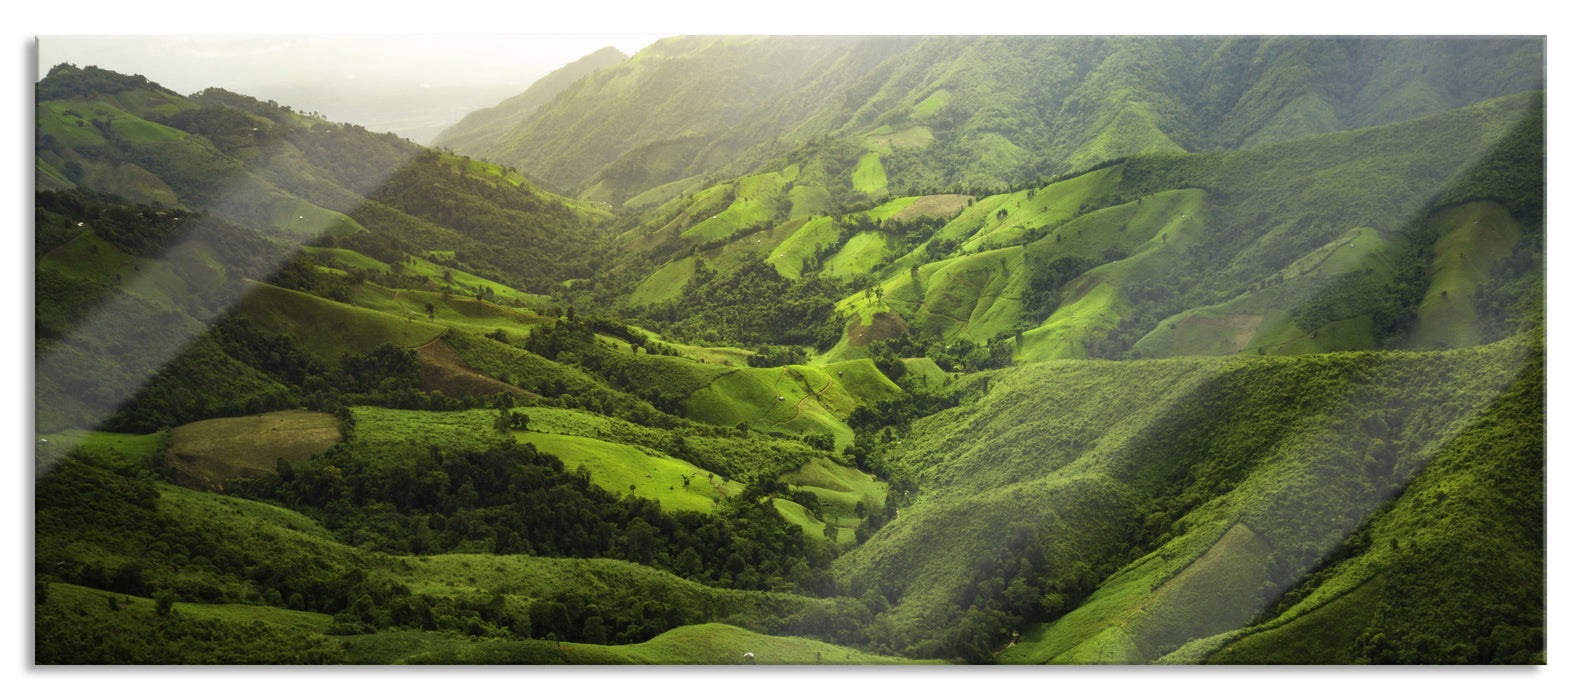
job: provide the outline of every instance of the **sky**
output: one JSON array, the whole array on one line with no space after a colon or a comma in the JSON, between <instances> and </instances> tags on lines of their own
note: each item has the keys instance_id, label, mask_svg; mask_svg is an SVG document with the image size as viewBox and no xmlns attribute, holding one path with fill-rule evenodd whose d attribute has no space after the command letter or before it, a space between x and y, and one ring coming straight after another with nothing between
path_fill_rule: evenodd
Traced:
<instances>
[{"instance_id":1,"label":"sky","mask_svg":"<svg viewBox=\"0 0 1582 700\"><path fill-rule=\"evenodd\" d=\"M185 95L212 86L269 86L293 82L368 81L429 86L451 81L497 84L518 83L525 87L548 72L608 45L631 55L661 37L653 35L616 34L495 35L329 35L55 35L38 37L38 78L59 62L94 65L124 73L139 73Z\"/></svg>"},{"instance_id":2,"label":"sky","mask_svg":"<svg viewBox=\"0 0 1582 700\"><path fill-rule=\"evenodd\" d=\"M37 79L59 64L91 65L125 74L139 74L180 94L190 94L212 86L286 105L299 111L319 113L333 121L355 123L377 132L389 131L425 144L471 111L492 106L527 89L537 79L581 57L611 45L630 56L662 37L650 34L571 34L523 35L481 34L368 35L364 34L264 35L45 35L37 37Z\"/></svg>"}]
</instances>

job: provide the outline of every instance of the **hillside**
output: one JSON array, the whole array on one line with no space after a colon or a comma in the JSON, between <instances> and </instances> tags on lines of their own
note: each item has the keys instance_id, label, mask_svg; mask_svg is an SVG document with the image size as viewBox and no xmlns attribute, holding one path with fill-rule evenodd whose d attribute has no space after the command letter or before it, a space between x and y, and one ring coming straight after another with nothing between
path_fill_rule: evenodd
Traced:
<instances>
[{"instance_id":1,"label":"hillside","mask_svg":"<svg viewBox=\"0 0 1582 700\"><path fill-rule=\"evenodd\" d=\"M729 325L698 320L747 311L740 298L786 300L780 310L748 312L783 317L809 313L789 301L815 300L826 324L817 335L737 334L735 341L811 344L824 360L872 356L903 328L911 346L971 343L1022 362L1064 358L1300 353L1404 347L1461 347L1494 340L1511 331L1523 305L1476 298L1495 288L1530 288L1543 222L1531 185L1542 166L1543 94L1526 92L1414 120L1226 153L1130 156L1082 173L982 196L942 195L894 198L829 216L793 217L798 168L727 181L656 210L643 225L623 234L626 257L601 277L589 303L612 304L676 334L729 333ZM763 279L762 264L770 265L779 279ZM905 351L944 360L925 347Z\"/></svg>"},{"instance_id":2,"label":"hillside","mask_svg":"<svg viewBox=\"0 0 1582 700\"><path fill-rule=\"evenodd\" d=\"M525 91L502 102L497 106L473 112L454 125L447 128L434 138L432 146L455 149L465 153L474 153L477 146L498 139L514 125L528 118L535 111L568 87L596 71L616 64L629 57L612 47L606 47L562 67L539 79Z\"/></svg>"},{"instance_id":3,"label":"hillside","mask_svg":"<svg viewBox=\"0 0 1582 700\"><path fill-rule=\"evenodd\" d=\"M292 244L363 237L369 229L398 242L382 246L422 257L443 250L474 272L532 291L550 291L566 279L589 276L591 253L585 233L610 217L607 212L539 190L510 169L433 152L390 134L374 134L354 124L334 124L215 87L184 98L138 76L122 76L96 68L61 65L38 84L36 179L38 189L60 190L83 186L153 207L202 210Z\"/></svg>"},{"instance_id":4,"label":"hillside","mask_svg":"<svg viewBox=\"0 0 1582 700\"><path fill-rule=\"evenodd\" d=\"M781 156L807 170L801 186L828 191L838 202L867 196L969 188L992 188L1082 169L1129 153L1233 150L1410 119L1514 92L1542 88L1542 42L1520 38L1477 40L1421 38L1183 37L1165 39L1116 37L878 37L839 41L702 37L678 37L664 41L562 93L551 106L516 125L511 133L463 152L520 167L562 192L619 204L652 188L710 175L738 176ZM634 114L664 115L633 126Z\"/></svg>"},{"instance_id":5,"label":"hillside","mask_svg":"<svg viewBox=\"0 0 1582 700\"><path fill-rule=\"evenodd\" d=\"M928 656L959 654L988 661L989 643L1021 631L1021 641L999 661L1013 663L1146 663L1158 660L1190 641L1236 631L1284 593L1288 620L1388 566L1409 555L1432 559L1448 540L1478 552L1534 552L1531 529L1541 517L1542 502L1524 501L1544 467L1538 454L1511 445L1510 459L1478 462L1501 474L1503 510L1472 508L1499 523L1474 536L1447 509L1425 519L1426 500L1465 491L1476 477L1459 474L1471 444L1488 439L1485 413L1519 411L1530 435L1542 433L1537 388L1543 357L1528 343L1514 340L1483 348L1435 354L1348 353L1287 359L1158 361L1133 363L1053 362L993 374L977 399L919 421L911 436L884 453L892 468L916 473L922 495L869 543L837 561L836 574L854 593L877 588L888 600L889 649ZM1504 624L1531 625L1543 612L1530 567L1480 577L1478 586L1525 591ZM1452 633L1432 601L1440 594L1418 586L1413 615L1480 650L1498 642L1465 637L1490 633L1490 626ZM1342 659L1366 639L1368 612L1356 612L1354 636L1328 640L1326 662ZM1458 649L1443 641L1419 648L1417 661L1457 658ZM1348 573L1327 574L1325 584L1292 589L1304 576L1328 566ZM1261 663L1277 646L1225 659ZM1416 531L1383 525L1404 522L1418 512ZM1414 622L1392 619L1391 629L1411 628Z\"/></svg>"},{"instance_id":6,"label":"hillside","mask_svg":"<svg viewBox=\"0 0 1582 700\"><path fill-rule=\"evenodd\" d=\"M724 164L752 142L740 143L742 136L713 136L718 131L736 132L730 127L751 119L774 97L797 84L805 71L851 40L842 38L792 37L673 37L655 43L625 61L600 71L566 89L497 138L478 142L462 152L518 168L559 192L615 203L655 186ZM618 184L595 186L589 179L640 147L648 152L625 167L636 173L606 176Z\"/></svg>"},{"instance_id":7,"label":"hillside","mask_svg":"<svg viewBox=\"0 0 1582 700\"><path fill-rule=\"evenodd\" d=\"M631 57L597 52L451 134L499 150L500 162L375 134L215 87L182 97L145 78L62 64L37 84L34 217L33 648L38 664L1547 664L1547 117L1542 38L1008 37L674 37Z\"/></svg>"}]
</instances>

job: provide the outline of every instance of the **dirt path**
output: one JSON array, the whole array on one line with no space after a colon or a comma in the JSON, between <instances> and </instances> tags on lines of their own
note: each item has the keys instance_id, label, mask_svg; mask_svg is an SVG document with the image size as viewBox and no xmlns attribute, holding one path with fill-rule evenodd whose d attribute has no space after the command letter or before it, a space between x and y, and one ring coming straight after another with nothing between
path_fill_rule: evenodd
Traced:
<instances>
[{"instance_id":1,"label":"dirt path","mask_svg":"<svg viewBox=\"0 0 1582 700\"><path fill-rule=\"evenodd\" d=\"M795 413L793 417L777 424L781 425L788 424L800 418L802 410L803 403L810 399L817 398L834 385L834 377L830 377L825 387L814 393L805 396L795 404Z\"/></svg>"}]
</instances>

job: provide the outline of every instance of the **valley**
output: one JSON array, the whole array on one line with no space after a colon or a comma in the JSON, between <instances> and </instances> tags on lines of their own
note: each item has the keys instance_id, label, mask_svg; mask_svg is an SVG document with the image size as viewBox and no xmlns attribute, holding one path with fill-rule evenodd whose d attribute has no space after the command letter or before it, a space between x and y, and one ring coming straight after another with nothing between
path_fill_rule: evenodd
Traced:
<instances>
[{"instance_id":1,"label":"valley","mask_svg":"<svg viewBox=\"0 0 1582 700\"><path fill-rule=\"evenodd\" d=\"M1435 37L672 37L633 55L601 51L447 130L432 148L215 88L183 97L144 77L63 63L35 86L34 653L38 664L1546 664L1546 115L1543 38L1481 37L1464 57Z\"/></svg>"}]
</instances>

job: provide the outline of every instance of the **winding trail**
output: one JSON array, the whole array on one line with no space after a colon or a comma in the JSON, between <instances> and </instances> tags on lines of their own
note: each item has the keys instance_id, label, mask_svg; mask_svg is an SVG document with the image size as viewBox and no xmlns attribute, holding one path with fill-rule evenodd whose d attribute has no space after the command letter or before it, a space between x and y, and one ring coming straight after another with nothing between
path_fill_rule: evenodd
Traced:
<instances>
[{"instance_id":1,"label":"winding trail","mask_svg":"<svg viewBox=\"0 0 1582 700\"><path fill-rule=\"evenodd\" d=\"M784 421L777 423L777 425L783 425L793 422L801 417L802 407L803 403L810 399L817 398L834 385L834 377L829 377L828 384L817 392L805 396L795 404L795 414L790 418Z\"/></svg>"}]
</instances>

